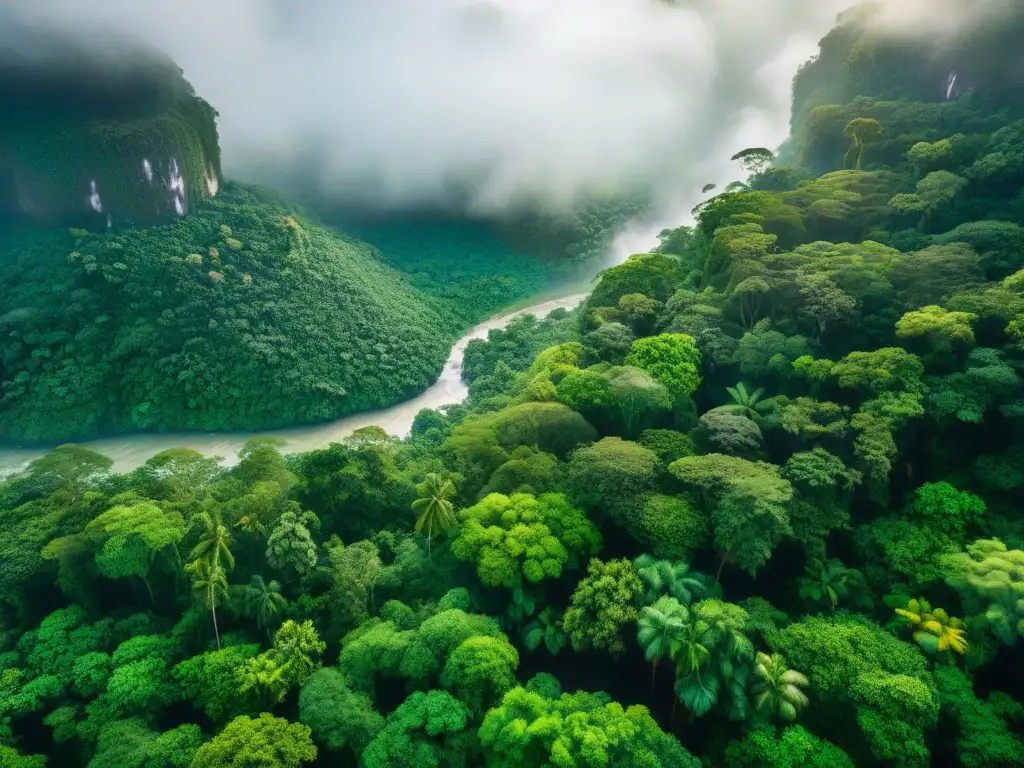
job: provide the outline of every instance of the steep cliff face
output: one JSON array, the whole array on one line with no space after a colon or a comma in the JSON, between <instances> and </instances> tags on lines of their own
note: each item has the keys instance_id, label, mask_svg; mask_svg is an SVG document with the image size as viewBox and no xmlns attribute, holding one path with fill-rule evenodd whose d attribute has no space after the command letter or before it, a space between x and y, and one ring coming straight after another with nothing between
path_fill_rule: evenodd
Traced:
<instances>
[{"instance_id":1,"label":"steep cliff face","mask_svg":"<svg viewBox=\"0 0 1024 768\"><path fill-rule=\"evenodd\" d=\"M897 34L883 32L875 22L876 6L868 2L842 15L837 26L821 40L818 55L802 67L795 77L791 137L781 150L782 162L799 164L819 174L840 168L849 145L843 128L855 118L875 118L885 131L872 145L871 158L876 164L897 167L909 147L904 139L913 133L908 127L925 122L934 127L933 141L959 133L993 132L1008 121L1024 115L1024 51L1018 41L1024 37L1024 7L1014 6L995 20L979 22L945 34Z\"/></svg>"},{"instance_id":2,"label":"steep cliff face","mask_svg":"<svg viewBox=\"0 0 1024 768\"><path fill-rule=\"evenodd\" d=\"M118 39L68 40L0 18L0 215L43 225L84 227L91 230L169 222L184 216L196 202L217 194L222 174L214 108L197 96L174 62L152 50Z\"/></svg>"},{"instance_id":3,"label":"steep cliff face","mask_svg":"<svg viewBox=\"0 0 1024 768\"><path fill-rule=\"evenodd\" d=\"M818 55L802 67L794 82L794 122L798 127L809 119L811 111L823 105L846 104L862 95L881 100L904 98L922 102L947 102L972 94L980 94L995 107L1024 107L1024 52L1019 43L1024 31L1024 8L1014 6L996 18L945 34L918 35L882 33L873 22L878 9L873 3L865 3L841 15L838 24L821 41Z\"/></svg>"}]
</instances>

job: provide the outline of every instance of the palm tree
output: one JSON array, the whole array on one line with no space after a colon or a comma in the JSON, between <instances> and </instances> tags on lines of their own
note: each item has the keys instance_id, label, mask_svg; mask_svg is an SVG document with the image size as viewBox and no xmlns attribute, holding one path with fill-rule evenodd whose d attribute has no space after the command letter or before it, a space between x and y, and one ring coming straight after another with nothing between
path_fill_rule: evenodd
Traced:
<instances>
[{"instance_id":1,"label":"palm tree","mask_svg":"<svg viewBox=\"0 0 1024 768\"><path fill-rule=\"evenodd\" d=\"M211 610L218 651L221 647L216 612L217 597L227 598L228 592L228 586L224 570L217 564L212 564L208 559L195 559L184 568L193 580L193 591L206 607Z\"/></svg>"},{"instance_id":2,"label":"palm tree","mask_svg":"<svg viewBox=\"0 0 1024 768\"><path fill-rule=\"evenodd\" d=\"M643 608L638 621L637 641L644 650L646 660L652 664L651 690L654 690L658 666L662 659L671 658L677 653L681 645L685 622L689 616L686 607L673 597L661 597L654 604Z\"/></svg>"},{"instance_id":3,"label":"palm tree","mask_svg":"<svg viewBox=\"0 0 1024 768\"><path fill-rule=\"evenodd\" d=\"M250 585L246 587L244 597L246 612L255 617L258 628L266 630L269 636L271 627L275 619L282 611L288 602L281 593L280 583L274 579L267 583L261 575L254 575L251 580Z\"/></svg>"},{"instance_id":4,"label":"palm tree","mask_svg":"<svg viewBox=\"0 0 1024 768\"><path fill-rule=\"evenodd\" d=\"M758 651L754 668L754 673L757 678L753 691L756 710L772 719L777 716L784 721L792 721L796 719L800 710L808 704L808 698L801 689L809 685L808 679L801 673L787 668L783 657L779 654L768 655Z\"/></svg>"},{"instance_id":5,"label":"palm tree","mask_svg":"<svg viewBox=\"0 0 1024 768\"><path fill-rule=\"evenodd\" d=\"M859 571L845 567L840 560L833 558L825 560L814 558L806 569L807 576L800 578L799 594L803 598L818 602L826 599L834 611L840 599L848 596L862 583L863 577Z\"/></svg>"},{"instance_id":6,"label":"palm tree","mask_svg":"<svg viewBox=\"0 0 1024 768\"><path fill-rule=\"evenodd\" d=\"M969 646L966 639L962 621L954 617L950 617L944 609L933 609L927 601L922 598L910 600L905 609L896 609L896 613L907 620L913 629L913 639L927 651L933 653L940 653L950 650L962 655L966 652Z\"/></svg>"},{"instance_id":7,"label":"palm tree","mask_svg":"<svg viewBox=\"0 0 1024 768\"><path fill-rule=\"evenodd\" d=\"M711 650L705 643L704 632L706 628L696 621L692 620L685 623L682 631L677 639L677 646L671 660L676 666L676 677L670 722L674 723L677 703L682 700L690 709L695 709L697 694L703 694L707 689L700 670L710 661ZM713 699L707 709L715 703Z\"/></svg>"},{"instance_id":8,"label":"palm tree","mask_svg":"<svg viewBox=\"0 0 1024 768\"><path fill-rule=\"evenodd\" d=\"M680 650L675 659L677 676L675 690L678 697L695 716L703 716L717 704L724 693L728 693L732 705L730 717L739 721L746 717L748 705L746 686L754 656L753 646L744 632L748 616L740 607L716 599L707 599L692 607L683 635Z\"/></svg>"},{"instance_id":9,"label":"palm tree","mask_svg":"<svg viewBox=\"0 0 1024 768\"><path fill-rule=\"evenodd\" d=\"M419 497L412 504L412 509L418 516L415 526L417 533L426 530L428 541L428 558L430 557L431 539L435 532L447 530L455 524L454 504L450 501L456 490L451 480L436 473L428 473L421 484L417 486Z\"/></svg>"},{"instance_id":10,"label":"palm tree","mask_svg":"<svg viewBox=\"0 0 1024 768\"><path fill-rule=\"evenodd\" d=\"M215 510L212 514L206 511L201 512L197 517L202 522L204 529L199 541L192 550L191 556L193 560L205 559L214 567L220 567L220 562L223 557L228 569L233 569L235 562L234 556L230 550L231 535L227 527L223 525L219 510Z\"/></svg>"},{"instance_id":11,"label":"palm tree","mask_svg":"<svg viewBox=\"0 0 1024 768\"><path fill-rule=\"evenodd\" d=\"M658 559L649 554L644 554L634 560L634 564L645 586L644 603L650 606L661 597L667 595L679 601L683 606L687 607L711 594L713 587L710 577L700 573L691 571L686 563Z\"/></svg>"},{"instance_id":12,"label":"palm tree","mask_svg":"<svg viewBox=\"0 0 1024 768\"><path fill-rule=\"evenodd\" d=\"M745 416L756 422L760 421L760 415L755 407L764 395L764 389L748 390L744 382L740 382L734 387L727 387L726 390L733 402L711 409L711 411L732 413Z\"/></svg>"}]
</instances>

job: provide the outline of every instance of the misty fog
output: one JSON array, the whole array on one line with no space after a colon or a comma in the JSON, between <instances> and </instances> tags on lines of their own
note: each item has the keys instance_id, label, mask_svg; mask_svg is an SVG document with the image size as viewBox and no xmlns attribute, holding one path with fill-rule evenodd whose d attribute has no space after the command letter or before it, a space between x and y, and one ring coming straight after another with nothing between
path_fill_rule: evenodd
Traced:
<instances>
[{"instance_id":1,"label":"misty fog","mask_svg":"<svg viewBox=\"0 0 1024 768\"><path fill-rule=\"evenodd\" d=\"M706 182L724 183L740 175L729 156L746 145L776 146L787 134L791 77L850 0L694 0L671 3L660 0L380 0L370 3L341 0L184 0L146 4L133 0L0 0L0 8L80 34L91 26L111 26L150 41L173 56L200 94L218 109L226 173L232 177L282 186L297 183L364 205L407 206L456 202L455 189L468 186L474 191L466 203L473 212L491 213L522 201L554 207L571 204L585 194L653 187L678 210L689 210ZM959 23L956 1L893 2L887 19L903 31Z\"/></svg>"}]
</instances>

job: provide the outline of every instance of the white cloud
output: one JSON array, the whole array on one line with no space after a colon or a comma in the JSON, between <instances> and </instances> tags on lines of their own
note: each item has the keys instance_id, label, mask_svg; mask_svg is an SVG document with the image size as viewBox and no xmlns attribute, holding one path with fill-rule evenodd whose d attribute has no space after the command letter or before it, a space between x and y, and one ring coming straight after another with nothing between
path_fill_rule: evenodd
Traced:
<instances>
[{"instance_id":1,"label":"white cloud","mask_svg":"<svg viewBox=\"0 0 1024 768\"><path fill-rule=\"evenodd\" d=\"M524 201L559 205L590 191L657 182L666 195L695 203L705 182L729 180L731 154L746 145L776 145L786 136L791 76L850 0L498 0L187 0L156 3L120 0L0 0L0 6L81 34L85 25L111 25L154 42L177 60L198 91L219 110L226 172L233 177L281 184L284 170L350 199L389 205L414 205L449 201L487 211ZM964 0L891 0L887 22L905 29L963 18L950 9ZM471 181L472 194L467 202L453 190Z\"/></svg>"}]
</instances>

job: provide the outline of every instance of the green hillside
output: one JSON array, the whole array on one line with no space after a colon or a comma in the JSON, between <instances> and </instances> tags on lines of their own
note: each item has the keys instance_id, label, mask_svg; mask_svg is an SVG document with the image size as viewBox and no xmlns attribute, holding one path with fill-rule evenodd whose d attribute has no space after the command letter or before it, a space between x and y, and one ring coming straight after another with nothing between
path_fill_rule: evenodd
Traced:
<instances>
[{"instance_id":1,"label":"green hillside","mask_svg":"<svg viewBox=\"0 0 1024 768\"><path fill-rule=\"evenodd\" d=\"M254 429L322 420L394 403L427 387L439 373L451 345L467 326L541 287L544 269L527 256L506 252L504 261L487 261L492 251L480 251L460 271L419 286L382 262L371 246L333 233L262 192L234 185L177 224L103 234L29 229L0 229L0 324L3 334L1 436L19 440L53 440L135 429Z\"/></svg>"}]
</instances>

